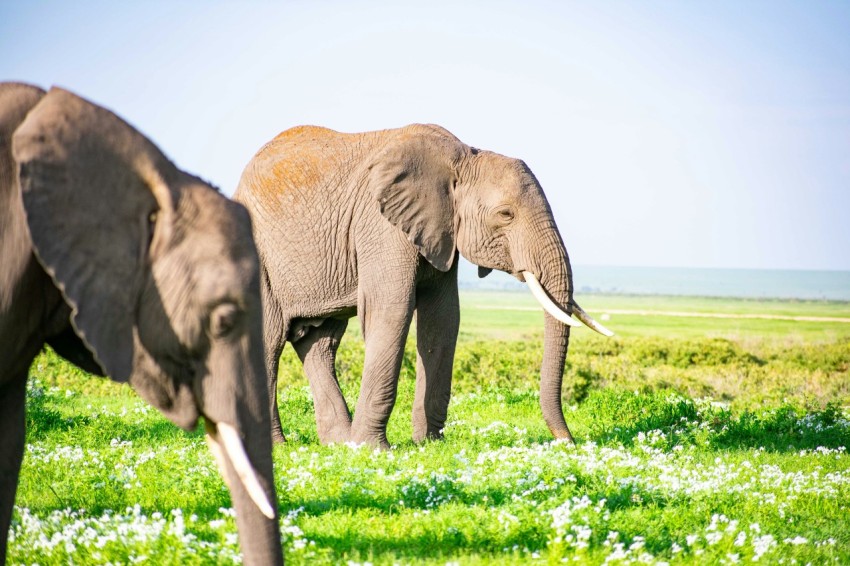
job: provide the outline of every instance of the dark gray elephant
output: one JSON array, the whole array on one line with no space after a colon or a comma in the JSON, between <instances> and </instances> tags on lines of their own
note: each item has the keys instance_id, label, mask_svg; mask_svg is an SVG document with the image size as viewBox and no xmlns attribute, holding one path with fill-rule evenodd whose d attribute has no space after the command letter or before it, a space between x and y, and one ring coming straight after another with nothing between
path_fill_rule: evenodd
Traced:
<instances>
[{"instance_id":1,"label":"dark gray elephant","mask_svg":"<svg viewBox=\"0 0 850 566\"><path fill-rule=\"evenodd\" d=\"M457 252L479 266L480 277L497 268L527 282L547 310L540 401L546 423L557 438L572 438L561 408L561 381L569 340L570 312L598 331L609 334L574 303L570 263L548 203L534 175L522 161L467 146L440 126L413 125L398 129L348 135L318 127L298 127L284 132L260 149L246 168L234 197L249 209L262 266L261 286L264 314L264 330L275 440L283 440L275 394L279 356L286 340L291 342L303 363L313 392L320 441L364 442L387 447L386 428L395 399L404 343L415 311L417 336L417 371L413 417L414 440L440 437L446 419L458 327ZM335 354L349 317L360 316L366 351L364 373L353 423L334 371Z\"/></svg>"},{"instance_id":2,"label":"dark gray elephant","mask_svg":"<svg viewBox=\"0 0 850 566\"><path fill-rule=\"evenodd\" d=\"M117 116L62 89L43 90L27 85L3 82L0 88L0 361L0 563L5 561L7 537L24 446L25 386L30 365L45 343L84 370L129 384L177 425L190 430L204 417L208 440L231 490L245 563L255 564L282 563L272 465L266 377L262 342L258 260L246 211L201 180L177 169L153 144Z\"/></svg>"}]
</instances>

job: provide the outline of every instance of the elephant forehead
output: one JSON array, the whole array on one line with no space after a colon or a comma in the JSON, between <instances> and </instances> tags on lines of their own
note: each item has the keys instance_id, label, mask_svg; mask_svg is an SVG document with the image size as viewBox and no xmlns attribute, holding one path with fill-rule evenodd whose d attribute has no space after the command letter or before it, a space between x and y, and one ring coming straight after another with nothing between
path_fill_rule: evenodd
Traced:
<instances>
[{"instance_id":1,"label":"elephant forehead","mask_svg":"<svg viewBox=\"0 0 850 566\"><path fill-rule=\"evenodd\" d=\"M482 151L474 156L473 162L476 180L503 187L506 190L513 190L519 193L527 186L530 175L530 171L521 160L504 156L493 152Z\"/></svg>"},{"instance_id":2,"label":"elephant forehead","mask_svg":"<svg viewBox=\"0 0 850 566\"><path fill-rule=\"evenodd\" d=\"M220 259L209 261L203 261L196 266L194 277L194 289L202 301L216 302L222 300L229 300L241 303L245 302L251 286L251 282L255 275L256 269L249 261L243 260L228 261Z\"/></svg>"},{"instance_id":3,"label":"elephant forehead","mask_svg":"<svg viewBox=\"0 0 850 566\"><path fill-rule=\"evenodd\" d=\"M196 304L208 304L228 300L244 305L248 300L248 296L256 290L257 268L255 263L246 258L239 259L210 255L200 258L190 245L183 244L178 250L174 250L154 263L152 269L153 281L168 312L176 312Z\"/></svg>"}]
</instances>

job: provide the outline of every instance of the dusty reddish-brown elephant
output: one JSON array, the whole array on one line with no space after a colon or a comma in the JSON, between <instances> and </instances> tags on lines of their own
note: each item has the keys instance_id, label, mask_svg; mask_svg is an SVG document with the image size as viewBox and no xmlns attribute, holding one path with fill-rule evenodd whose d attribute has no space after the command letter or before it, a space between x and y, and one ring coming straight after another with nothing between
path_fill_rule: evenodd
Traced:
<instances>
[{"instance_id":1,"label":"dusty reddish-brown elephant","mask_svg":"<svg viewBox=\"0 0 850 566\"><path fill-rule=\"evenodd\" d=\"M536 178L522 161L468 146L440 126L413 125L398 129L346 135L321 127L298 127L284 132L260 149L245 169L234 198L249 208L262 267L264 329L275 439L283 440L275 396L278 359L285 342L290 340L302 361L313 391L320 441L352 441L387 446L386 427L395 399L403 349L411 319L416 313L417 373L413 416L414 440L439 437L446 419L459 319L457 283L457 253L478 265L481 277L497 268L527 282L546 310L540 401L545 420L555 437L571 438L561 407L561 383L569 336L570 312L599 332L608 333L574 303L570 262L547 200ZM359 315L367 348L361 390L352 421L334 371L334 357L349 317Z\"/></svg>"}]
</instances>

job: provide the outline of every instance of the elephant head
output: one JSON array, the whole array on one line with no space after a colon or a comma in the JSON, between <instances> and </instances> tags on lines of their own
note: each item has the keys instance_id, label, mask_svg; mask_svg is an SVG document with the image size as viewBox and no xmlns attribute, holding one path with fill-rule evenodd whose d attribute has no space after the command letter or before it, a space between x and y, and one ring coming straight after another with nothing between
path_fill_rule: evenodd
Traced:
<instances>
[{"instance_id":1,"label":"elephant head","mask_svg":"<svg viewBox=\"0 0 850 566\"><path fill-rule=\"evenodd\" d=\"M561 405L561 385L571 326L580 325L571 314L591 328L608 336L613 335L584 312L573 299L572 273L568 255L544 192L534 175L523 161L465 145L445 129L435 126L414 125L403 129L385 145L369 168L370 186L384 216L407 234L409 240L432 265L442 271L450 270L457 251L478 267L481 278L496 269L509 273L527 284L546 311L540 399L544 419L555 437L572 439Z\"/></svg>"},{"instance_id":2,"label":"elephant head","mask_svg":"<svg viewBox=\"0 0 850 566\"><path fill-rule=\"evenodd\" d=\"M81 351L69 357L70 345L63 354L70 359L90 360L90 366L118 382L128 382L137 392L183 429L193 429L203 416L211 448L231 490L245 561L253 564L281 562L280 534L277 525L259 297L258 262L247 212L200 179L177 169L150 141L112 113L56 87L42 97L15 132L11 143L34 253L70 309L72 327Z\"/></svg>"}]
</instances>

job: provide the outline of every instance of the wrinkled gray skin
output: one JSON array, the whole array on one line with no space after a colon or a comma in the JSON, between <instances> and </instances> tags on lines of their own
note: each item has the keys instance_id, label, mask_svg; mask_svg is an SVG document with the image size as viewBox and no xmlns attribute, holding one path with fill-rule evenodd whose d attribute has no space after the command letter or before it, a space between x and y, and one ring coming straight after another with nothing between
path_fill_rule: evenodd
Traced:
<instances>
[{"instance_id":1,"label":"wrinkled gray skin","mask_svg":"<svg viewBox=\"0 0 850 566\"><path fill-rule=\"evenodd\" d=\"M0 83L0 365L0 563L5 562L7 536L24 446L25 386L31 362L45 344L83 369L130 385L178 426L192 430L202 415L208 423L229 423L241 433L247 454L270 501L275 502L259 297L258 263L247 213L201 180L177 169L151 142L110 112L59 88L46 92L28 85ZM251 564L283 563L278 521L265 518L251 500L228 462L228 475L245 562Z\"/></svg>"},{"instance_id":2,"label":"wrinkled gray skin","mask_svg":"<svg viewBox=\"0 0 850 566\"><path fill-rule=\"evenodd\" d=\"M292 343L304 365L313 392L319 438L323 442L355 441L387 447L386 427L395 400L404 344L412 318L416 314L417 370L413 419L414 441L440 437L446 420L458 327L457 252L479 266L480 277L497 268L523 280L522 270L535 274L554 302L570 314L572 286L570 262L544 193L531 171L522 161L467 146L441 127L430 125L413 125L398 129L348 135L317 127L298 127L284 132L263 147L246 167L234 198L249 208L262 265L261 288L264 313L264 331L272 408L273 438L283 441L276 399L277 362L286 340ZM560 403L562 377L570 329L546 314L540 403L547 425L557 438L571 438ZM352 420L334 371L335 354L349 317L360 315L366 351L361 391Z\"/></svg>"}]
</instances>

